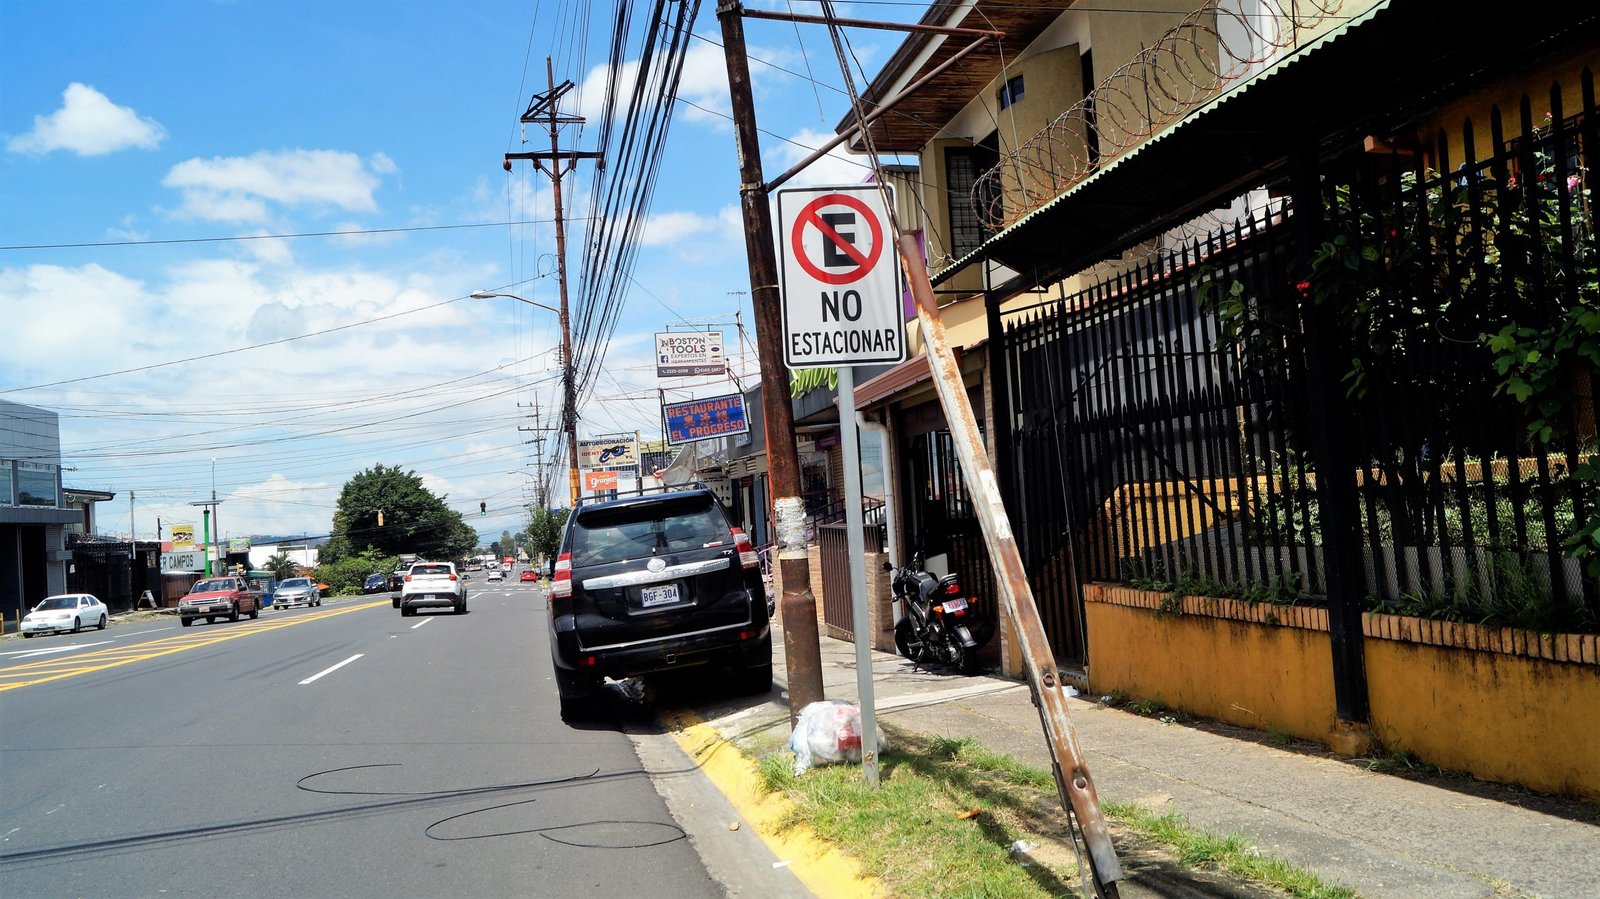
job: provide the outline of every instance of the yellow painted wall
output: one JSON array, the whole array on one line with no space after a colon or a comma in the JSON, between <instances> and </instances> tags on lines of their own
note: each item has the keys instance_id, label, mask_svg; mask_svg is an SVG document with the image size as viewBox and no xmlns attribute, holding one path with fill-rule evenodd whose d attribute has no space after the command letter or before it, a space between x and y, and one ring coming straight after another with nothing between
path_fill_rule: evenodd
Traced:
<instances>
[{"instance_id":1,"label":"yellow painted wall","mask_svg":"<svg viewBox=\"0 0 1600 899\"><path fill-rule=\"evenodd\" d=\"M1373 733L1386 747L1407 749L1432 764L1497 782L1518 783L1538 790L1600 799L1600 667L1370 638L1365 643Z\"/></svg>"},{"instance_id":2,"label":"yellow painted wall","mask_svg":"<svg viewBox=\"0 0 1600 899\"><path fill-rule=\"evenodd\" d=\"M1119 690L1137 699L1151 699L1192 714L1272 732L1290 732L1317 741L1325 741L1335 717L1329 642L1326 633L1287 627L1265 627L1244 622L1193 615L1164 615L1158 619L1152 611L1089 601L1086 605L1090 689L1097 695Z\"/></svg>"},{"instance_id":3,"label":"yellow painted wall","mask_svg":"<svg viewBox=\"0 0 1600 899\"><path fill-rule=\"evenodd\" d=\"M1559 81L1564 115L1570 117L1582 109L1580 71L1586 66L1600 76L1600 51L1592 47L1584 51L1546 62L1515 78L1508 79L1444 107L1418 125L1415 137L1432 158L1439 134L1442 130L1448 140L1451 167L1463 161L1463 135L1465 122L1471 118L1476 157L1482 159L1492 152L1490 117L1492 107L1498 106L1503 118L1503 133L1509 140L1521 135L1520 102L1525 93L1530 99L1535 128L1545 127L1544 116L1550 109L1550 87Z\"/></svg>"},{"instance_id":4,"label":"yellow painted wall","mask_svg":"<svg viewBox=\"0 0 1600 899\"><path fill-rule=\"evenodd\" d=\"M1373 735L1383 749L1414 752L1422 761L1494 781L1600 801L1600 663L1555 660L1581 657L1578 649L1549 658L1372 636L1377 626L1369 615L1364 643ZM1097 584L1085 585L1090 688L1098 694L1121 691L1199 716L1328 743L1336 719L1330 650L1326 629L1261 624L1197 613L1175 615L1095 600L1113 593L1137 594L1153 602L1162 595ZM1501 632L1465 625L1429 624L1432 631L1456 634L1445 642L1490 646ZM1600 645L1593 637L1565 637L1567 647L1581 644L1584 659L1593 659Z\"/></svg>"}]
</instances>

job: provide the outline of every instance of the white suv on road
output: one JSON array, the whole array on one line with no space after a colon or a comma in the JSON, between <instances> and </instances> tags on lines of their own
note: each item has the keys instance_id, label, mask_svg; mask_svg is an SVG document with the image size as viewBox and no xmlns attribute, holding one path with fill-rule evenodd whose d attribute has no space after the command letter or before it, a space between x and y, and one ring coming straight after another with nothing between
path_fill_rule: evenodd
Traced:
<instances>
[{"instance_id":1,"label":"white suv on road","mask_svg":"<svg viewBox=\"0 0 1600 899\"><path fill-rule=\"evenodd\" d=\"M434 608L451 607L457 615L466 612L466 584L452 562L417 562L405 577L399 605L402 616L411 616L420 608Z\"/></svg>"}]
</instances>

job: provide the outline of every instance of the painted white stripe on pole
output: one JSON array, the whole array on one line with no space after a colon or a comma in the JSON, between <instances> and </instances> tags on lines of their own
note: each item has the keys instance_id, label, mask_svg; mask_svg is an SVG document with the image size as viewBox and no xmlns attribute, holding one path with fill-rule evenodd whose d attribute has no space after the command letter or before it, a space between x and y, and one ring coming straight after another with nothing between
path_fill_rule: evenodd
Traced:
<instances>
[{"instance_id":1,"label":"painted white stripe on pole","mask_svg":"<svg viewBox=\"0 0 1600 899\"><path fill-rule=\"evenodd\" d=\"M299 685L307 685L312 683L326 675L331 673L361 658L365 654L356 654L345 660L338 663L311 677L299 682Z\"/></svg>"}]
</instances>

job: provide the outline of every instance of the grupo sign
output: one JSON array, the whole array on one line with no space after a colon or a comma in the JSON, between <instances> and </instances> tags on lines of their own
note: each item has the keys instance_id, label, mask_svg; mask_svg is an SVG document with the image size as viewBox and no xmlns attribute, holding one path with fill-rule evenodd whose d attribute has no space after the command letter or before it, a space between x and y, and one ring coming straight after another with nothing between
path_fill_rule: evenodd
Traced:
<instances>
[{"instance_id":1,"label":"grupo sign","mask_svg":"<svg viewBox=\"0 0 1600 899\"><path fill-rule=\"evenodd\" d=\"M577 467L584 469L637 466L639 462L638 442L634 437L624 438L592 439L580 440L578 450L579 463Z\"/></svg>"},{"instance_id":2,"label":"grupo sign","mask_svg":"<svg viewBox=\"0 0 1600 899\"><path fill-rule=\"evenodd\" d=\"M655 336L657 377L716 376L726 374L726 363L722 332L657 332Z\"/></svg>"},{"instance_id":3,"label":"grupo sign","mask_svg":"<svg viewBox=\"0 0 1600 899\"><path fill-rule=\"evenodd\" d=\"M881 185L850 186L789 189L778 192L782 268L781 276L785 363L790 367L845 366L903 362L907 356L897 256Z\"/></svg>"},{"instance_id":4,"label":"grupo sign","mask_svg":"<svg viewBox=\"0 0 1600 899\"><path fill-rule=\"evenodd\" d=\"M742 394L732 394L716 397L663 405L662 409L667 441L671 446L749 432L748 423Z\"/></svg>"},{"instance_id":5,"label":"grupo sign","mask_svg":"<svg viewBox=\"0 0 1600 899\"><path fill-rule=\"evenodd\" d=\"M162 553L160 559L160 570L165 571L187 572L200 571L204 570L204 550L199 550Z\"/></svg>"}]
</instances>

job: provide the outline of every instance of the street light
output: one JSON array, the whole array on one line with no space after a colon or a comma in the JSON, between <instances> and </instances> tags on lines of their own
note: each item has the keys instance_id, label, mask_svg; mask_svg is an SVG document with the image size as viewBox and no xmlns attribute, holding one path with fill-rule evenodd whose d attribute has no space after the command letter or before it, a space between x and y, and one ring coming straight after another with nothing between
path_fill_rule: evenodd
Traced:
<instances>
[{"instance_id":1,"label":"street light","mask_svg":"<svg viewBox=\"0 0 1600 899\"><path fill-rule=\"evenodd\" d=\"M498 297L511 298L532 306L561 314L560 309L515 295L506 293L480 291L473 292L470 296L474 299L486 299Z\"/></svg>"},{"instance_id":2,"label":"street light","mask_svg":"<svg viewBox=\"0 0 1600 899\"><path fill-rule=\"evenodd\" d=\"M563 427L566 432L569 458L569 490L571 507L576 507L579 496L578 447L576 428L576 398L567 295L564 276L561 282L561 304L558 309L514 294L478 290L469 295L475 299L486 299L498 297L510 298L528 305L558 313L562 336Z\"/></svg>"}]
</instances>

